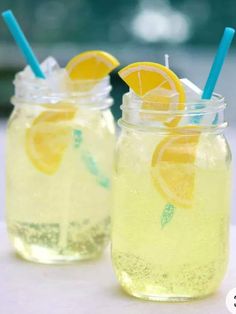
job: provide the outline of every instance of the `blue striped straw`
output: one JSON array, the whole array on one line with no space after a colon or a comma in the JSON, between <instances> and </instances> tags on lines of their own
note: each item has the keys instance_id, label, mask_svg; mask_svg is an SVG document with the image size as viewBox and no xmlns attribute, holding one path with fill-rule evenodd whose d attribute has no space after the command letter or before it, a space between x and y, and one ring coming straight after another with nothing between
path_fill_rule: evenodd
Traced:
<instances>
[{"instance_id":1,"label":"blue striped straw","mask_svg":"<svg viewBox=\"0 0 236 314\"><path fill-rule=\"evenodd\" d=\"M17 44L21 50L27 62L31 68L36 77L45 79L45 76L35 55L33 51L20 26L11 10L7 10L2 13L2 16L4 20L15 40Z\"/></svg>"}]
</instances>

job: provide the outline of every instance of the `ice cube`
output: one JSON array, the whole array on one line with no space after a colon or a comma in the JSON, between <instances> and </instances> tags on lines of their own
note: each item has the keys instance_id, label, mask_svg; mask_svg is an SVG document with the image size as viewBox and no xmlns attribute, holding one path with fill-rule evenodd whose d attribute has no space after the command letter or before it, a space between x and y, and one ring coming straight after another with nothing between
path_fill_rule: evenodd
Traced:
<instances>
[{"instance_id":1,"label":"ice cube","mask_svg":"<svg viewBox=\"0 0 236 314\"><path fill-rule=\"evenodd\" d=\"M61 69L60 68L60 67L56 60L52 57L47 57L41 64L40 66L42 70L46 77L46 78L50 76L54 73ZM25 80L29 79L30 80L35 78L35 75L29 65L27 65L23 70L23 71L19 73L21 78L22 77Z\"/></svg>"},{"instance_id":2,"label":"ice cube","mask_svg":"<svg viewBox=\"0 0 236 314\"><path fill-rule=\"evenodd\" d=\"M60 69L60 68L56 70L49 75L47 77L47 84L52 92L57 93L62 93L67 92L68 86L67 84L68 80L68 74L66 70L64 69Z\"/></svg>"},{"instance_id":3,"label":"ice cube","mask_svg":"<svg viewBox=\"0 0 236 314\"><path fill-rule=\"evenodd\" d=\"M143 97L144 99L153 98L151 97L155 98L156 96L157 100L159 96L162 97L168 98L169 99L173 99L177 100L178 98L178 92L174 91L176 90L171 90L163 88L158 86L159 87L157 87L146 93Z\"/></svg>"},{"instance_id":4,"label":"ice cube","mask_svg":"<svg viewBox=\"0 0 236 314\"><path fill-rule=\"evenodd\" d=\"M161 109L164 104L168 105L168 110L171 109L171 105L174 104L176 104L178 101L178 94L176 91L165 89L161 87L156 87L158 88L153 89L145 94L142 98L145 101L152 103L155 103L160 106L160 110L164 110L162 109Z\"/></svg>"},{"instance_id":5,"label":"ice cube","mask_svg":"<svg viewBox=\"0 0 236 314\"><path fill-rule=\"evenodd\" d=\"M60 68L59 64L57 62L53 57L50 56L46 58L41 64L41 68L46 77L52 76L51 75L55 72L56 72L61 69Z\"/></svg>"},{"instance_id":6,"label":"ice cube","mask_svg":"<svg viewBox=\"0 0 236 314\"><path fill-rule=\"evenodd\" d=\"M158 88L153 89L145 94L143 97L143 100L146 101L151 104L151 108L153 107L153 103L155 108L161 111L166 111L173 110L177 109L178 105L179 97L179 93L173 90L169 90L161 87L156 87Z\"/></svg>"},{"instance_id":7,"label":"ice cube","mask_svg":"<svg viewBox=\"0 0 236 314\"><path fill-rule=\"evenodd\" d=\"M186 78L184 78L180 80L185 90L186 97L186 101L189 102L193 102L200 99L201 98L202 90L192 82Z\"/></svg>"},{"instance_id":8,"label":"ice cube","mask_svg":"<svg viewBox=\"0 0 236 314\"><path fill-rule=\"evenodd\" d=\"M181 79L181 81L185 89L186 95L186 101L191 103L192 104L188 106L188 109L197 111L196 112L196 114L190 116L186 116L181 120L180 125L182 124L183 125L188 124L206 126L217 123L217 117L215 117L214 113L202 113L202 109L205 108L205 105L201 99L202 91L201 89L188 79L184 78L185 79Z\"/></svg>"},{"instance_id":9,"label":"ice cube","mask_svg":"<svg viewBox=\"0 0 236 314\"><path fill-rule=\"evenodd\" d=\"M139 105L140 111L134 110L132 112L132 116L129 117L129 121L131 118L133 122L145 124L152 125L156 126L158 122L161 126L165 122L167 122L173 118L171 112L178 108L178 104L179 96L178 92L174 90L169 90L159 86L149 91L143 96L139 97L132 91L129 92L133 102L137 101L137 105Z\"/></svg>"},{"instance_id":10,"label":"ice cube","mask_svg":"<svg viewBox=\"0 0 236 314\"><path fill-rule=\"evenodd\" d=\"M56 93L61 93L66 92L67 87L66 84L68 77L68 75L65 69L61 68L60 67L57 61L53 57L49 56L41 63L41 68L45 75L46 79L47 86L48 86L51 92Z\"/></svg>"},{"instance_id":11,"label":"ice cube","mask_svg":"<svg viewBox=\"0 0 236 314\"><path fill-rule=\"evenodd\" d=\"M35 76L29 65L27 65L23 70L22 72L19 72L20 76L24 78L24 80L30 79L30 80L35 78Z\"/></svg>"}]
</instances>

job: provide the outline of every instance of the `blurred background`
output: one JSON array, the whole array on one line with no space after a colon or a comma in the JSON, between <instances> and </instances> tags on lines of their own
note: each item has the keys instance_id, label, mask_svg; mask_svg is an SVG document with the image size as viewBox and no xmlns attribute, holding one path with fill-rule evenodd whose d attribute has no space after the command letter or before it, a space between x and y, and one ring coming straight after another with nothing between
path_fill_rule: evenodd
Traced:
<instances>
[{"instance_id":1,"label":"blurred background","mask_svg":"<svg viewBox=\"0 0 236 314\"><path fill-rule=\"evenodd\" d=\"M82 51L90 49L100 49L105 50L113 54L119 59L122 66L134 61L152 61L163 63L165 53L170 54L170 67L181 77L187 77L201 88L204 86L216 49L225 26L236 27L236 0L121 0L117 1L105 0L40 0L0 0L0 11L11 9L15 14L20 23L36 54L41 61L50 55L56 58L61 66L65 65L70 58ZM9 100L14 91L12 83L15 73L25 67L25 62L14 42L2 19L0 19L0 219L2 219L4 210L4 154L6 121L12 109ZM228 104L226 119L229 123L230 127L227 131L233 154L236 155L236 105L234 101L236 97L236 39L224 66L216 91L224 95ZM122 95L127 89L116 73L112 73L113 95L115 102L112 110L117 120L120 116L119 108ZM234 223L236 223L236 215L234 212ZM232 194L236 195L235 187ZM234 165L234 175L236 169Z\"/></svg>"}]
</instances>

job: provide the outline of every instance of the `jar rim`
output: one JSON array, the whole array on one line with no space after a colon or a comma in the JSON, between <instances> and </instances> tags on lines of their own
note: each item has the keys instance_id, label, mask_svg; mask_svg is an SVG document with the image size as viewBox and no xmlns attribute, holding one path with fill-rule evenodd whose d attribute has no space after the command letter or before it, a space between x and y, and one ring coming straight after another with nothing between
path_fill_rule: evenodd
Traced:
<instances>
[{"instance_id":1,"label":"jar rim","mask_svg":"<svg viewBox=\"0 0 236 314\"><path fill-rule=\"evenodd\" d=\"M174 128L194 126L195 124L204 128L209 128L213 129L212 126L220 129L226 127L227 125L224 120L224 112L226 105L224 97L215 93L211 99L207 100L206 99L187 102L185 103L171 103L170 105L166 106L165 102L145 102L146 107L143 106L144 100L135 95L132 91L123 95L123 103L121 106L122 114L121 125L125 125L128 127L132 125L136 127L145 128L165 129L165 128L174 130Z\"/></svg>"},{"instance_id":2,"label":"jar rim","mask_svg":"<svg viewBox=\"0 0 236 314\"><path fill-rule=\"evenodd\" d=\"M225 102L225 98L221 95L217 93L213 93L213 97L210 99L200 99L195 101L177 102L171 102L171 109L166 110L150 109L145 109L139 106L143 103L150 105L156 105L158 108L158 105L163 105L163 102L145 100L137 96L133 96L133 93L128 92L123 95L123 100L127 97L131 96L130 100L128 105L123 103L120 107L122 111L125 110L138 110L139 112L152 114L150 113L174 114L172 113L181 114L186 114L186 112L193 112L193 114L196 109L198 113L200 109L207 109L211 110L211 109L215 110L224 109L227 105ZM198 108L194 106L199 105ZM178 109L179 107L184 109Z\"/></svg>"},{"instance_id":3,"label":"jar rim","mask_svg":"<svg viewBox=\"0 0 236 314\"><path fill-rule=\"evenodd\" d=\"M59 83L63 84L58 87L54 86L57 82L49 79L43 79L34 77L24 78L22 71L16 74L14 82L15 88L15 93L11 100L13 105L21 105L29 103L34 105L48 103L56 103L63 101L76 105L92 107L109 107L114 103L110 96L110 92L112 88L109 75L101 79L94 79L78 80L72 81L69 77L65 76L65 80L59 82ZM77 89L78 85L81 90Z\"/></svg>"}]
</instances>

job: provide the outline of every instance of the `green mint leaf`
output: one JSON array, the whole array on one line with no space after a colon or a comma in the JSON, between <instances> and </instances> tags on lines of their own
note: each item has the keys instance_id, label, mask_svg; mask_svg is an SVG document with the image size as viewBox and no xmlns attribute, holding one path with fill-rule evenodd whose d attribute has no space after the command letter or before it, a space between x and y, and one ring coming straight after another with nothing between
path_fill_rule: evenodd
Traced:
<instances>
[{"instance_id":1,"label":"green mint leaf","mask_svg":"<svg viewBox=\"0 0 236 314\"><path fill-rule=\"evenodd\" d=\"M73 133L74 139L75 148L79 148L83 140L83 135L81 130L76 129Z\"/></svg>"},{"instance_id":2,"label":"green mint leaf","mask_svg":"<svg viewBox=\"0 0 236 314\"><path fill-rule=\"evenodd\" d=\"M171 203L167 203L164 208L161 216L161 226L163 229L165 225L169 223L172 219L174 214L175 207Z\"/></svg>"},{"instance_id":3,"label":"green mint leaf","mask_svg":"<svg viewBox=\"0 0 236 314\"><path fill-rule=\"evenodd\" d=\"M85 152L84 152L82 156L84 162L87 168L92 175L98 176L99 174L99 172L97 164L95 160L90 154L91 153Z\"/></svg>"},{"instance_id":4,"label":"green mint leaf","mask_svg":"<svg viewBox=\"0 0 236 314\"><path fill-rule=\"evenodd\" d=\"M98 179L99 184L103 187L107 189L109 189L111 184L110 185L110 181L109 178L108 178L104 176L100 176Z\"/></svg>"}]
</instances>

